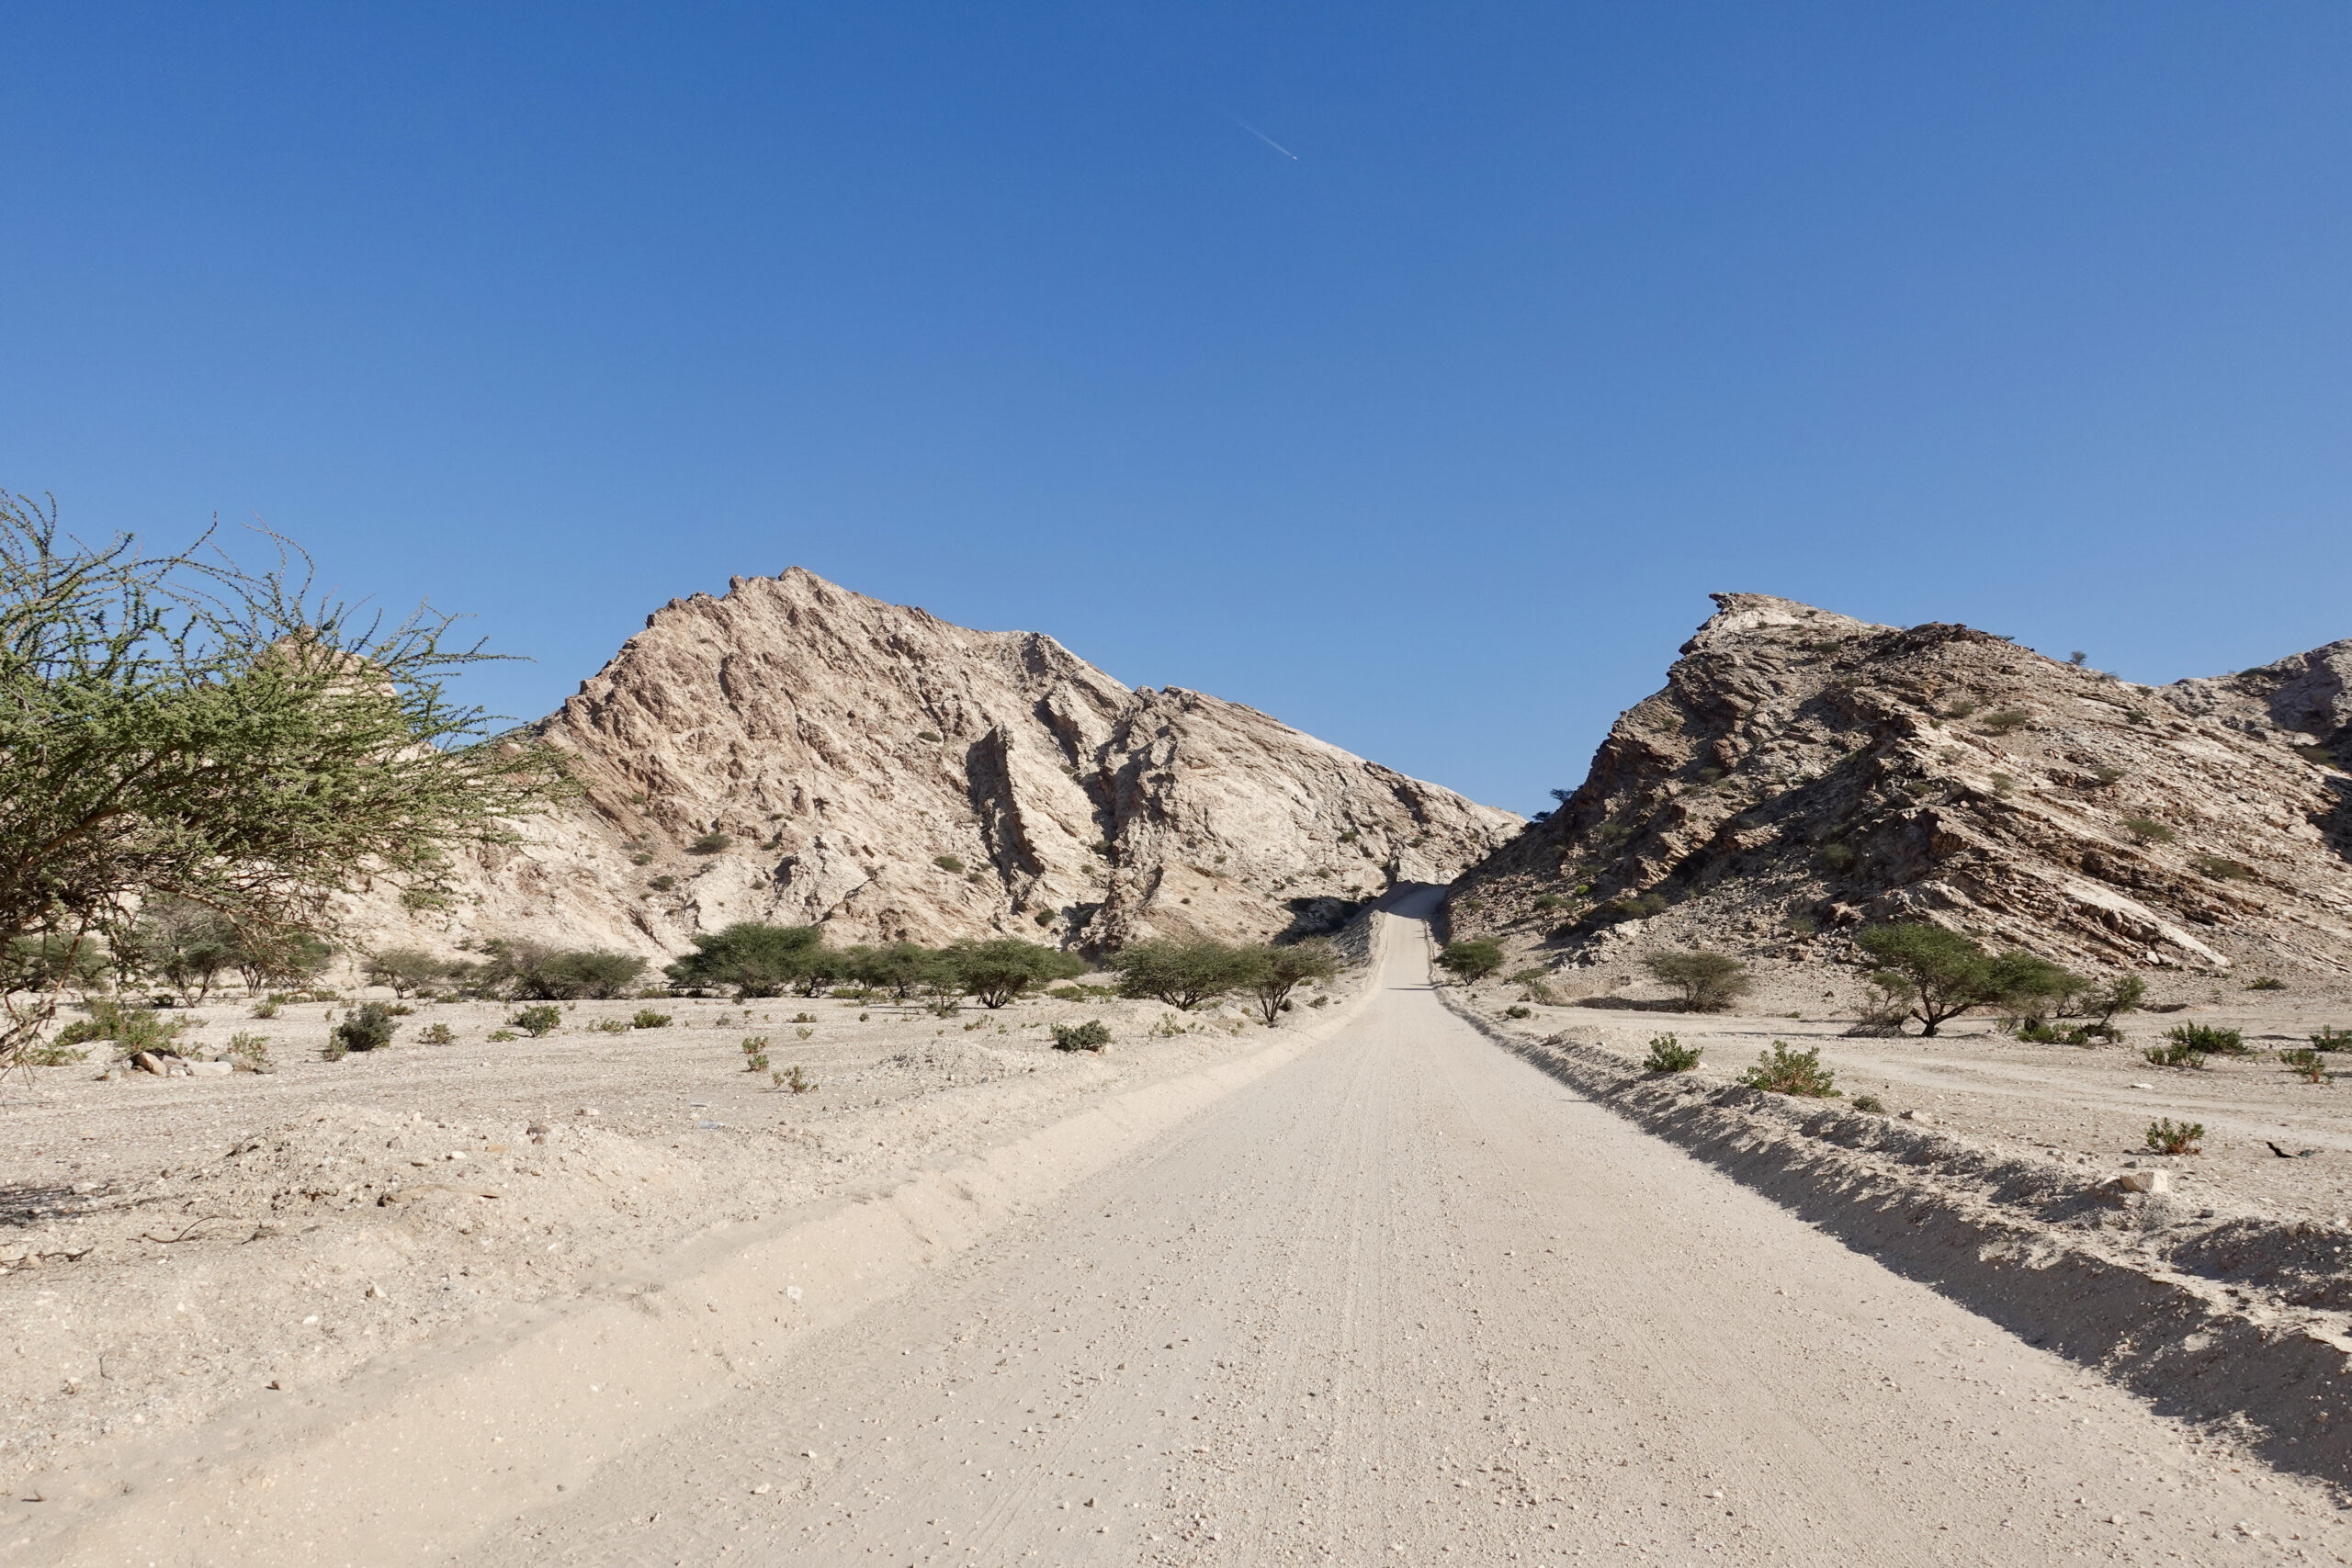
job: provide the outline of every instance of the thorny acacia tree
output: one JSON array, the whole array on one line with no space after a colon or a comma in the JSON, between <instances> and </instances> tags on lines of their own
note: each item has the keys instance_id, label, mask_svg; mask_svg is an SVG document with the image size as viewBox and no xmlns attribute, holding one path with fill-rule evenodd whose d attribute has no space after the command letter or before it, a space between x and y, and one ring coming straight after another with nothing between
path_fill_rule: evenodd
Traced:
<instances>
[{"instance_id":1,"label":"thorny acacia tree","mask_svg":"<svg viewBox=\"0 0 2352 1568\"><path fill-rule=\"evenodd\" d=\"M60 533L54 502L0 493L0 946L127 947L142 905L180 900L213 911L249 953L301 945L309 933L332 929L334 896L383 878L428 900L443 886L453 849L502 837L502 820L534 808L568 788L550 748L487 738L485 714L449 700L444 683L455 670L493 655L444 644L453 619L424 608L394 624L313 592L306 557L268 535L279 564L258 574L238 567L206 535L184 551L147 556L128 535L94 547ZM54 987L8 993L0 1020L0 1069L13 1065L56 1009Z\"/></svg>"}]
</instances>

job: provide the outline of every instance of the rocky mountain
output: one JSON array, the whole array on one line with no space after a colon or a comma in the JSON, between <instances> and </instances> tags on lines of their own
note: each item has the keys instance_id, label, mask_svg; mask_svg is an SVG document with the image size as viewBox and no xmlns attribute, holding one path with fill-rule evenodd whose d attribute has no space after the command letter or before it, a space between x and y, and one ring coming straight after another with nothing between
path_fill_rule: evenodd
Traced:
<instances>
[{"instance_id":1,"label":"rocky mountain","mask_svg":"<svg viewBox=\"0 0 2352 1568\"><path fill-rule=\"evenodd\" d=\"M1256 939L1327 923L1397 881L1444 882L1511 836L1521 819L1350 755L1246 706L1178 688L1132 691L1039 633L973 631L846 591L796 568L775 578L735 579L727 595L673 600L535 732L570 755L585 796L560 812L519 824L520 843L478 855L461 869L459 896L447 908L419 911L374 897L352 909L350 934L368 945L450 946L501 935L654 953L684 951L693 934L743 919L822 925L835 942L1011 934L1072 946L1104 947L1152 933Z\"/></svg>"},{"instance_id":2,"label":"rocky mountain","mask_svg":"<svg viewBox=\"0 0 2352 1568\"><path fill-rule=\"evenodd\" d=\"M2085 966L2352 974L2352 660L2351 640L2231 676L2139 686L1960 625L1883 627L1767 595L1724 593L1657 693L1621 716L1597 753L1589 778L1555 813L1458 880L1448 908L1454 935L1501 934L1565 960L1593 964L1661 945L1706 945L1764 959L1832 959L1851 953L1845 935L1862 921L1922 919Z\"/></svg>"}]
</instances>

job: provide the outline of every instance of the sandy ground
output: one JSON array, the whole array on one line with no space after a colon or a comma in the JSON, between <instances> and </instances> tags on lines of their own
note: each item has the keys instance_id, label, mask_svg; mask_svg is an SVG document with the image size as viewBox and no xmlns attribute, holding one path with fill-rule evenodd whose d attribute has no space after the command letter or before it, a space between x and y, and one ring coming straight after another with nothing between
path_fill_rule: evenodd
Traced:
<instances>
[{"instance_id":1,"label":"sandy ground","mask_svg":"<svg viewBox=\"0 0 2352 1568\"><path fill-rule=\"evenodd\" d=\"M705 1399L662 1411L649 1384L630 1442L562 1484L466 1475L486 1500L472 1530L424 1556L308 1551L299 1535L235 1538L209 1513L107 1556L62 1556L34 1517L15 1515L21 1560L219 1562L1151 1563L1635 1562L1992 1563L2347 1561L2352 1531L2322 1484L2267 1468L2221 1433L2193 1430L1837 1242L1482 1039L1431 994L1419 926L1390 941L1378 994L1348 1025L853 1316L786 1340L782 1356L733 1355ZM610 1341L521 1393L487 1379L473 1421L500 1420L524 1448L558 1446L571 1387L624 1392L653 1358ZM684 1107L654 1099L631 1145L687 1146ZM717 1299L674 1303L670 1317L736 1333ZM1215 1075L1228 1036L1164 1042ZM367 1404L362 1388L326 1390L320 1419Z\"/></svg>"},{"instance_id":2,"label":"sandy ground","mask_svg":"<svg viewBox=\"0 0 2352 1568\"><path fill-rule=\"evenodd\" d=\"M2352 1225L2352 1055L2325 1058L2344 1080L2309 1083L2282 1066L2278 1052L2305 1046L2322 1027L2352 1028L2352 1008L2332 998L2229 993L2175 1013L2122 1015L2123 1043L2088 1047L2026 1044L1998 1032L1990 1017L1970 1016L1948 1021L1934 1037L1847 1038L1853 1016L1790 1018L1634 1012L1576 1006L1532 1006L1526 1020L1504 1016L1519 989L1490 981L1473 995L1479 1012L1513 1035L1534 1041L1568 1030L1639 1058L1660 1032L1705 1049L1698 1077L1730 1083L1776 1041L1818 1050L1845 1094L1875 1096L1888 1109L1996 1150L2041 1155L2108 1170L2149 1165L2175 1171L2205 1218L2247 1215ZM2238 1028L2253 1055L2211 1056L2203 1068L2154 1067L2142 1053L2183 1021ZM2199 1156L2156 1157L2145 1148L2145 1130L2159 1117L2207 1128Z\"/></svg>"},{"instance_id":3,"label":"sandy ground","mask_svg":"<svg viewBox=\"0 0 2352 1568\"><path fill-rule=\"evenodd\" d=\"M384 1352L488 1320L519 1303L562 1303L718 1226L758 1219L1013 1137L1111 1092L1254 1050L1268 1033L1230 1009L1177 1019L1157 1003L1041 999L938 1019L918 1008L793 998L743 1007L691 999L577 1003L550 1036L491 1042L514 1008L483 1003L420 1004L386 1051L322 1061L330 1007L302 1003L259 1021L244 1000L196 1009L187 1047L220 1047L239 1030L269 1036L276 1073L96 1081L101 1057L0 1085L0 1298L10 1346L0 1357L0 1476L12 1483L54 1462L102 1461L108 1446L191 1426L256 1388L316 1399ZM1101 1017L1118 1036L1102 1055L1051 1050L1048 1025ZM774 1071L801 1065L815 1089L797 1096L744 1069L741 1040L766 1035ZM672 1016L669 1027L602 1032L647 1007ZM457 1043L424 1044L417 1037L438 1023Z\"/></svg>"}]
</instances>

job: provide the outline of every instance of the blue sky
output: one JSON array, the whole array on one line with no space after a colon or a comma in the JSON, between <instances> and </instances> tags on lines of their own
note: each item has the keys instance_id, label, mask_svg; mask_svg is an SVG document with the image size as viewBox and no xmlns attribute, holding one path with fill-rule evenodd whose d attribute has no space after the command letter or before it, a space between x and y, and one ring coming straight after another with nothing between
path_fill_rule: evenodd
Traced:
<instances>
[{"instance_id":1,"label":"blue sky","mask_svg":"<svg viewBox=\"0 0 2352 1568\"><path fill-rule=\"evenodd\" d=\"M497 647L534 658L473 679L475 695L519 717L550 709L666 599L792 565L970 626L1046 629L1129 683L1204 688L1486 801L1528 811L1577 778L1614 713L1650 691L1718 588L1779 592L1878 621L1963 620L2143 681L2234 669L2351 634L2352 11L2337 4L1442 6L1 6L0 175L13 230L0 258L0 485L56 494L73 527L173 536L254 514L303 542L345 589L469 611Z\"/></svg>"}]
</instances>

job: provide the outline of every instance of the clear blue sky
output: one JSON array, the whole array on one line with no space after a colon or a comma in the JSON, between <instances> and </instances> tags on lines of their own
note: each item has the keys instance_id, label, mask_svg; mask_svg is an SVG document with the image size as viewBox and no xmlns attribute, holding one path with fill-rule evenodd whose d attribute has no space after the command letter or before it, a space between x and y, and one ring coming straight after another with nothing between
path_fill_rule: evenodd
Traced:
<instances>
[{"instance_id":1,"label":"clear blue sky","mask_svg":"<svg viewBox=\"0 0 2352 1568\"><path fill-rule=\"evenodd\" d=\"M310 546L334 581L397 604L428 595L534 662L476 680L476 694L518 717L551 708L667 598L799 563L850 587L978 626L1043 628L1133 685L1184 684L1247 702L1364 754L1521 811L1577 779L1613 714L1651 690L1716 588L1774 592L1888 623L1961 619L2143 681L2232 669L2352 634L2352 8L2334 4L1281 6L0 5L0 171L11 231L0 256L0 485L57 495L72 525L175 535L255 513Z\"/></svg>"}]
</instances>

